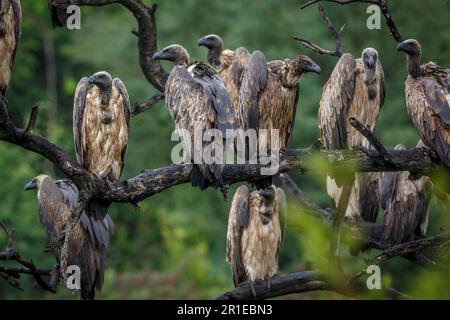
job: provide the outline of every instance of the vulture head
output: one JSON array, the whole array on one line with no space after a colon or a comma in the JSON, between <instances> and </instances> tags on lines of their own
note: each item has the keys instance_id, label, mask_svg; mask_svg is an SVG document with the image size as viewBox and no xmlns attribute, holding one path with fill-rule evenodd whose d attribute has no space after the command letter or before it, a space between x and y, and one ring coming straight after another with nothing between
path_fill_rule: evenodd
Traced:
<instances>
[{"instance_id":1,"label":"vulture head","mask_svg":"<svg viewBox=\"0 0 450 320\"><path fill-rule=\"evenodd\" d=\"M315 63L312 59L307 56L303 55L298 55L294 60L292 64L292 70L295 74L299 76L307 72L311 72L319 74L321 73L321 69L320 66Z\"/></svg>"},{"instance_id":2,"label":"vulture head","mask_svg":"<svg viewBox=\"0 0 450 320\"><path fill-rule=\"evenodd\" d=\"M276 192L274 187L270 186L269 188L262 189L258 191L258 192L261 197L261 205L259 210L261 222L265 225L266 225L270 222L272 218L272 214L274 213L275 198Z\"/></svg>"},{"instance_id":3,"label":"vulture head","mask_svg":"<svg viewBox=\"0 0 450 320\"><path fill-rule=\"evenodd\" d=\"M422 54L421 53L421 47L418 41L414 39L410 39L408 40L407 40L398 44L397 49L399 52L403 52L410 56L414 56Z\"/></svg>"},{"instance_id":4,"label":"vulture head","mask_svg":"<svg viewBox=\"0 0 450 320\"><path fill-rule=\"evenodd\" d=\"M404 52L408 57L407 61L408 73L412 76L417 78L420 74L420 67L421 51L421 47L418 41L414 39L409 39L398 44L397 49L400 52Z\"/></svg>"},{"instance_id":5,"label":"vulture head","mask_svg":"<svg viewBox=\"0 0 450 320\"><path fill-rule=\"evenodd\" d=\"M219 49L221 52L223 48L223 41L219 36L214 34L210 34L201 38L197 41L198 46L204 46L209 49Z\"/></svg>"},{"instance_id":6,"label":"vulture head","mask_svg":"<svg viewBox=\"0 0 450 320\"><path fill-rule=\"evenodd\" d=\"M182 47L183 46L176 44L174 44L167 47L160 51L154 53L152 57L153 60L165 60L173 62L176 65L185 65L189 63L189 55L186 49Z\"/></svg>"},{"instance_id":7,"label":"vulture head","mask_svg":"<svg viewBox=\"0 0 450 320\"><path fill-rule=\"evenodd\" d=\"M221 62L220 60L220 56L223 50L223 41L219 36L214 34L204 36L197 41L198 46L203 46L207 48L208 48L208 52L207 59L210 64L214 66L220 66Z\"/></svg>"},{"instance_id":8,"label":"vulture head","mask_svg":"<svg viewBox=\"0 0 450 320\"><path fill-rule=\"evenodd\" d=\"M375 79L376 75L376 70L378 59L378 53L376 49L372 48L365 48L367 49L363 50L361 59L362 59L364 67L364 77L365 81L372 81Z\"/></svg>"},{"instance_id":9,"label":"vulture head","mask_svg":"<svg viewBox=\"0 0 450 320\"><path fill-rule=\"evenodd\" d=\"M104 71L101 71L94 74L90 77L89 78L89 84L91 84L95 85L99 87L101 91L108 90L112 87L112 82L113 80L111 76L108 72Z\"/></svg>"},{"instance_id":10,"label":"vulture head","mask_svg":"<svg viewBox=\"0 0 450 320\"><path fill-rule=\"evenodd\" d=\"M35 189L39 189L42 185L45 179L49 178L49 176L47 175L41 174L36 177L30 182L25 185L24 190L26 191Z\"/></svg>"}]
</instances>

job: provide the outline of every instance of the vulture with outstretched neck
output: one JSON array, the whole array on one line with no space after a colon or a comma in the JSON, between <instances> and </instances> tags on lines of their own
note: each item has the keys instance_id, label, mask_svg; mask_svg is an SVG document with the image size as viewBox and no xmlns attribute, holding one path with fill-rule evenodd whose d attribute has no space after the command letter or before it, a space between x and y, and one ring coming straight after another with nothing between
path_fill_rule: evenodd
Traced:
<instances>
[{"instance_id":1,"label":"vulture with outstretched neck","mask_svg":"<svg viewBox=\"0 0 450 320\"><path fill-rule=\"evenodd\" d=\"M241 47L234 50L224 49L223 40L218 35L210 34L198 40L197 43L200 46L204 46L208 48L207 61L218 73L225 86L230 97L236 112L237 110L237 104L240 86L241 86L242 75L247 65L250 55L250 54L246 48Z\"/></svg>"},{"instance_id":2,"label":"vulture with outstretched neck","mask_svg":"<svg viewBox=\"0 0 450 320\"><path fill-rule=\"evenodd\" d=\"M101 290L103 284L104 276L106 253L110 239L110 233L114 226L110 216L106 215L103 219L98 220L90 216L83 212L78 223L74 228L69 240L68 255L68 265L75 265L79 267L81 272L80 284L81 288L81 297L84 299L94 299L97 292ZM78 190L74 184L68 180L63 180L55 181L50 177L46 175L39 175L25 186L25 190L37 189L38 193L40 221L46 230L49 241L49 246L59 264L60 262L60 248L57 244L63 231L66 223L77 206L78 198Z\"/></svg>"},{"instance_id":3,"label":"vulture with outstretched neck","mask_svg":"<svg viewBox=\"0 0 450 320\"><path fill-rule=\"evenodd\" d=\"M408 75L405 84L405 90L407 110L425 146L434 151L444 165L450 168L450 81L448 71L433 62L429 62L425 64L421 65L421 46L417 40L411 39L403 42L398 45L398 50L407 54L407 65Z\"/></svg>"},{"instance_id":4,"label":"vulture with outstretched neck","mask_svg":"<svg viewBox=\"0 0 450 320\"><path fill-rule=\"evenodd\" d=\"M96 73L89 78L85 77L80 80L75 93L73 113L73 131L76 155L78 162L87 170L91 172L101 179L115 180L120 178L124 165L128 142L130 115L130 103L127 91L122 81L117 78L113 79L109 73L102 71ZM93 199L87 204L88 214L93 214L102 219L107 212L108 203L99 199Z\"/></svg>"},{"instance_id":5,"label":"vulture with outstretched neck","mask_svg":"<svg viewBox=\"0 0 450 320\"><path fill-rule=\"evenodd\" d=\"M263 53L259 51L255 51L251 56L243 76L238 102L238 108L239 118L242 122L242 127L246 129L266 129L268 130L275 129L279 130L280 138L280 150L286 150L292 133L296 112L299 95L299 80L303 74L308 72L321 73L321 68L308 57L303 55L299 55L293 59L278 60L267 62ZM268 141L268 150L272 150L269 136Z\"/></svg>"},{"instance_id":6,"label":"vulture with outstretched neck","mask_svg":"<svg viewBox=\"0 0 450 320\"><path fill-rule=\"evenodd\" d=\"M384 211L384 223L382 238L383 245L387 247L419 239L425 236L428 222L428 207L432 193L431 190L431 183L428 177L423 176L415 180L410 180L410 172L405 171L401 172L384 172L380 181L380 200L381 206ZM403 145L397 145L394 150L407 150ZM420 141L417 147L424 146Z\"/></svg>"},{"instance_id":7,"label":"vulture with outstretched neck","mask_svg":"<svg viewBox=\"0 0 450 320\"><path fill-rule=\"evenodd\" d=\"M203 135L206 129L214 129L215 135L214 139L225 139L227 135L226 129L235 129L235 120L232 103L224 86L220 79L209 66L201 62L192 62L186 50L181 45L171 45L153 55L153 60L167 60L173 62L174 66L171 71L165 86L165 99L167 107L175 123L175 126L183 144L186 163L192 161L187 158L195 160L200 156L204 155L211 142L203 141L199 143L194 142L195 131ZM212 158L212 163L206 163L204 158L197 161L193 167L191 174L192 185L204 189L211 185L216 188L223 187L222 172L224 164L224 157ZM218 156L216 147L212 153L214 157ZM220 141L216 141L218 146ZM225 155L225 149L222 154Z\"/></svg>"},{"instance_id":8,"label":"vulture with outstretched neck","mask_svg":"<svg viewBox=\"0 0 450 320\"><path fill-rule=\"evenodd\" d=\"M303 55L296 56L293 60L289 59L267 62L263 53L259 51L255 51L251 56L248 63L247 68L244 72L238 99L238 118L240 122L240 127L246 130L251 129L255 129L259 134L258 139L262 138L260 130L267 130L267 152L283 152L286 150L292 134L299 96L299 80L303 74L308 72L321 73L321 68L308 57ZM254 182L255 186L259 189L263 189L269 187L272 183L271 177L267 177ZM279 146L272 146L272 130L278 130L279 138Z\"/></svg>"},{"instance_id":9,"label":"vulture with outstretched neck","mask_svg":"<svg viewBox=\"0 0 450 320\"><path fill-rule=\"evenodd\" d=\"M285 228L287 210L286 209L286 199L284 193L281 189L271 186L273 192L257 191L249 193L249 189L245 186L240 186L236 191L232 201L229 215L227 237L227 249L226 260L231 266L235 286L248 281L252 285L256 282L262 280L269 280L278 273L278 258Z\"/></svg>"},{"instance_id":10,"label":"vulture with outstretched neck","mask_svg":"<svg viewBox=\"0 0 450 320\"><path fill-rule=\"evenodd\" d=\"M385 91L383 70L376 50L372 48L366 48L362 53L362 57L357 59L350 54L346 53L341 56L323 90L318 117L322 143L330 150L352 149L360 147L369 148L370 142L347 122L349 118L354 117L369 128L373 133L381 107L384 103ZM352 218L362 218L367 221L375 221L379 207L378 202L377 188L379 175L375 173L357 173L354 179L343 179L343 181L336 181L334 175L327 175L327 193L334 201L334 206L338 208L344 185L348 191L349 196L346 208L342 208L345 212L345 216Z\"/></svg>"},{"instance_id":11,"label":"vulture with outstretched neck","mask_svg":"<svg viewBox=\"0 0 450 320\"><path fill-rule=\"evenodd\" d=\"M22 18L21 5L19 0L1 0L0 3L0 93L4 98L11 77L11 73L21 34L21 22Z\"/></svg>"}]
</instances>

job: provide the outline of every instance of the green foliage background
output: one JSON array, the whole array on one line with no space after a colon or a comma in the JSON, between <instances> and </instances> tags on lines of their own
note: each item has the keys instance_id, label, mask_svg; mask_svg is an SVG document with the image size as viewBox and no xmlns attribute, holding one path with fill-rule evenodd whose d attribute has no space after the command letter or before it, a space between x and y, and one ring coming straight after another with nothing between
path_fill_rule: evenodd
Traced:
<instances>
[{"instance_id":1,"label":"green foliage background","mask_svg":"<svg viewBox=\"0 0 450 320\"><path fill-rule=\"evenodd\" d=\"M201 192L186 184L169 189L144 201L138 212L129 205L113 204L110 211L117 228L108 254L105 284L99 299L134 298L210 298L232 287L231 275L225 260L225 237L230 200L224 201L219 192L209 191ZM8 95L11 115L17 123L24 123L33 104L38 103L41 108L37 131L73 154L71 115L74 89L79 79L100 70L106 70L126 83L133 104L145 100L155 92L144 78L138 65L137 38L130 32L137 24L129 11L119 5L95 8L82 7L82 29L77 31L64 29L52 30L47 10L47 1L23 0L23 34ZM300 82L301 90L292 147L299 148L308 146L318 138L317 111L322 89L336 62L335 58L317 55L302 47L291 38L297 34L328 48L334 48L334 41L315 7L300 11L302 0L259 1L157 0L158 47L179 43L186 47L194 59L205 60L205 50L196 46L196 40L205 34L216 33L222 36L227 48L246 47L251 51L261 49L269 59L292 57L300 53L306 53L322 66L322 75L305 75ZM326 11L336 25L347 24L342 38L344 50L358 56L365 47L373 46L378 49L385 71L387 91L386 102L378 122L376 133L386 146L393 147L399 142L411 147L417 143L418 136L406 112L404 99L405 57L396 52L396 45L383 21L381 30L367 30L366 25L366 5L359 4L344 6L324 4ZM36 194L23 192L23 185L42 172L61 178L60 173L41 157L6 143L0 143L0 220L17 229L16 246L25 257L31 258L41 266L52 267L55 263L53 257L42 252L46 244L45 233L39 222ZM450 1L442 0L424 1L390 0L391 11L404 38L416 38L422 43L425 61L432 60L448 68L450 64L450 36L449 27ZM132 119L130 142L123 178L132 177L144 169L169 165L173 124L161 101L150 110ZM282 273L312 268L326 268L326 254L328 230L316 221L302 214L301 208L291 208L287 237L282 250L280 262ZM450 298L450 275L448 270L429 273L398 258L383 269L384 281L420 298ZM16 299L33 298L41 299L76 298L61 286L55 296L32 287L32 281L25 275L20 281L24 291L16 290L0 280L0 298ZM291 174L307 195L325 207L330 205L324 186L324 174L317 173ZM58 102L56 111L48 101L44 39L55 45L58 82ZM430 217L430 234L449 226L449 209L433 199ZM364 266L363 258L344 255L345 271L360 271ZM334 298L339 296L329 293L294 296L300 298ZM5 236L0 233L0 246L5 245ZM365 257L372 257L376 252L369 252Z\"/></svg>"}]
</instances>

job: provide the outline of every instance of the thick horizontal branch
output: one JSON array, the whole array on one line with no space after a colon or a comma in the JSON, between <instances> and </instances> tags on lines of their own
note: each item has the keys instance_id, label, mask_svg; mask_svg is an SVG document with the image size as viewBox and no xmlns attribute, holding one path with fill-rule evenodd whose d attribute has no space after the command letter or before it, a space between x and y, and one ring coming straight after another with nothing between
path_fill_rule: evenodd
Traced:
<instances>
[{"instance_id":1,"label":"thick horizontal branch","mask_svg":"<svg viewBox=\"0 0 450 320\"><path fill-rule=\"evenodd\" d=\"M329 288L328 284L323 281L319 272L313 271L306 271L302 272L299 272L272 278L269 285L266 281L258 283L254 285L254 293L249 283L245 283L215 298L217 300L251 300L253 299L258 300L281 296L294 293L301 293L305 292L330 289Z\"/></svg>"},{"instance_id":2,"label":"thick horizontal branch","mask_svg":"<svg viewBox=\"0 0 450 320\"><path fill-rule=\"evenodd\" d=\"M126 180L109 183L99 179L85 170L73 160L60 148L34 132L18 128L11 122L5 104L0 99L0 140L12 143L43 156L52 162L74 182L81 191L85 192L88 200L91 196L114 202L130 202L135 203L173 186L189 182L192 165L174 165L167 167L150 170L145 170L135 177ZM379 171L405 171L418 172L422 174L431 174L437 170L438 166L426 148L417 148L409 150L391 150L387 151L391 161L387 164L374 149L366 152L356 151L324 151L317 152L315 148L300 150L290 150L280 162L277 172L281 173L293 170L312 170L319 156L329 163L331 168L337 168L364 172ZM261 170L265 166L258 164L228 164L224 166L223 177L225 184L233 184L238 182L251 181L261 177Z\"/></svg>"},{"instance_id":3,"label":"thick horizontal branch","mask_svg":"<svg viewBox=\"0 0 450 320\"><path fill-rule=\"evenodd\" d=\"M323 273L316 271L304 271L281 276L277 276L268 281L262 281L257 283L252 286L248 283L244 283L237 287L215 298L217 300L259 300L283 296L289 294L300 293L324 290L336 292L349 297L359 297L368 292L366 285L356 279L351 279L343 274L338 282L329 280ZM387 297L391 299L402 299L407 298L405 294L401 293L394 289L386 288Z\"/></svg>"}]
</instances>

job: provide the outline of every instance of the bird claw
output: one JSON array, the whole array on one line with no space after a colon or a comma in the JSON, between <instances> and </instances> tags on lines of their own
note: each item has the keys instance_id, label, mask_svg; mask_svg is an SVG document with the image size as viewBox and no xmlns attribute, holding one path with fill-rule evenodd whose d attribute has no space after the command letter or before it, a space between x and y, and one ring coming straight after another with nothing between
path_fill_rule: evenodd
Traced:
<instances>
[{"instance_id":1,"label":"bird claw","mask_svg":"<svg viewBox=\"0 0 450 320\"><path fill-rule=\"evenodd\" d=\"M0 93L0 99L6 107L7 106L8 106L9 103L6 97Z\"/></svg>"}]
</instances>

